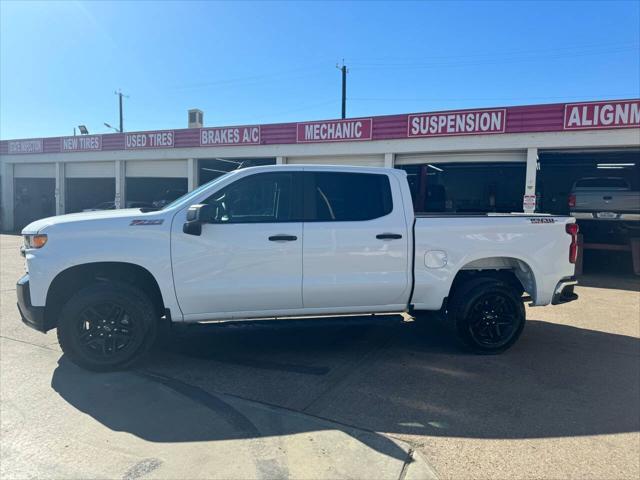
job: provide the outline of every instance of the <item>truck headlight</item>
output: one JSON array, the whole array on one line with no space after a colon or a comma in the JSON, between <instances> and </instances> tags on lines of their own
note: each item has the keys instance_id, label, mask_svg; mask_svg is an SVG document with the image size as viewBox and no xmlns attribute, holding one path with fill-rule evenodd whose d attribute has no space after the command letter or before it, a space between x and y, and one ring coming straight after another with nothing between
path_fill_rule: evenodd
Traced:
<instances>
[{"instance_id":1,"label":"truck headlight","mask_svg":"<svg viewBox=\"0 0 640 480\"><path fill-rule=\"evenodd\" d=\"M24 244L26 249L37 249L41 248L46 244L48 239L46 234L33 234L31 235L24 235Z\"/></svg>"}]
</instances>

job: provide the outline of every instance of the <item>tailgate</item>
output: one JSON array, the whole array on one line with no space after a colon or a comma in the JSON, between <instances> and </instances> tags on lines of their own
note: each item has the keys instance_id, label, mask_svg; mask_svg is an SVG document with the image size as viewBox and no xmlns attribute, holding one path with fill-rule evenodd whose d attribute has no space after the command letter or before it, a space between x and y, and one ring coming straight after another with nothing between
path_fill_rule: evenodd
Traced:
<instances>
[{"instance_id":1,"label":"tailgate","mask_svg":"<svg viewBox=\"0 0 640 480\"><path fill-rule=\"evenodd\" d=\"M630 191L604 191L580 192L576 193L576 205L572 210L578 211L601 212L636 212L640 211L640 192Z\"/></svg>"}]
</instances>

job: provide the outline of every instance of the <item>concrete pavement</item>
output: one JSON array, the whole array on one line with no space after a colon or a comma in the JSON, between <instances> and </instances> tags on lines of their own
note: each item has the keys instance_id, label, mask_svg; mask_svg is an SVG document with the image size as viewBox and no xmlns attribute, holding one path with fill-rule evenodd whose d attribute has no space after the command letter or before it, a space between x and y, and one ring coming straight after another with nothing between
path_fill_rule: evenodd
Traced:
<instances>
[{"instance_id":1,"label":"concrete pavement","mask_svg":"<svg viewBox=\"0 0 640 480\"><path fill-rule=\"evenodd\" d=\"M556 307L528 308L528 323L520 342L505 355L482 357L461 353L446 334L430 323L404 322L398 317L333 319L196 327L175 338L163 351L158 351L135 372L100 375L85 373L61 358L53 332L43 335L22 326L15 311L13 285L22 268L15 237L2 236L0 345L2 432L2 479L35 476L134 478L220 478L430 478L435 470L439 478L639 478L640 469L640 280L626 275L588 275L581 280L580 301Z\"/></svg>"}]
</instances>

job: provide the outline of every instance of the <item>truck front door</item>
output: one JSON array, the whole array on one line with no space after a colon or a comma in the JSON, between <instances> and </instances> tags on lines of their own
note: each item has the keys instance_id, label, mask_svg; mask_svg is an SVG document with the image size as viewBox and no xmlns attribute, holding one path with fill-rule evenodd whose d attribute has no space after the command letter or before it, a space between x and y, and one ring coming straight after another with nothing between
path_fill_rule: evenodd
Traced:
<instances>
[{"instance_id":1,"label":"truck front door","mask_svg":"<svg viewBox=\"0 0 640 480\"><path fill-rule=\"evenodd\" d=\"M211 223L203 224L201 236L183 234L181 222L174 222L172 236L172 258L175 287L180 307L187 320L258 316L283 315L288 311L302 308L302 249L303 241L301 188L302 184L302 172L264 172L243 177L217 192L204 202L214 206L214 213Z\"/></svg>"}]
</instances>

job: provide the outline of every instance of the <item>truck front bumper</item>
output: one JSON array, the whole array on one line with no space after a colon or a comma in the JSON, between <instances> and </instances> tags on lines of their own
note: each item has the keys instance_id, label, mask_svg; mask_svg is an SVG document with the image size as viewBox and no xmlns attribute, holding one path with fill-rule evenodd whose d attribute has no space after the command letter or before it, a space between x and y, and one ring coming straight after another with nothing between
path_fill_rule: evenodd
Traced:
<instances>
[{"instance_id":1,"label":"truck front bumper","mask_svg":"<svg viewBox=\"0 0 640 480\"><path fill-rule=\"evenodd\" d=\"M38 307L31 304L29 284L29 275L28 273L19 279L16 286L17 296L17 306L24 323L34 329L44 333L52 328L46 325L44 312L46 307Z\"/></svg>"},{"instance_id":2,"label":"truck front bumper","mask_svg":"<svg viewBox=\"0 0 640 480\"><path fill-rule=\"evenodd\" d=\"M578 299L578 295L574 291L574 287L578 283L575 277L570 277L561 280L556 286L552 300L552 305L556 305L570 302Z\"/></svg>"}]
</instances>

